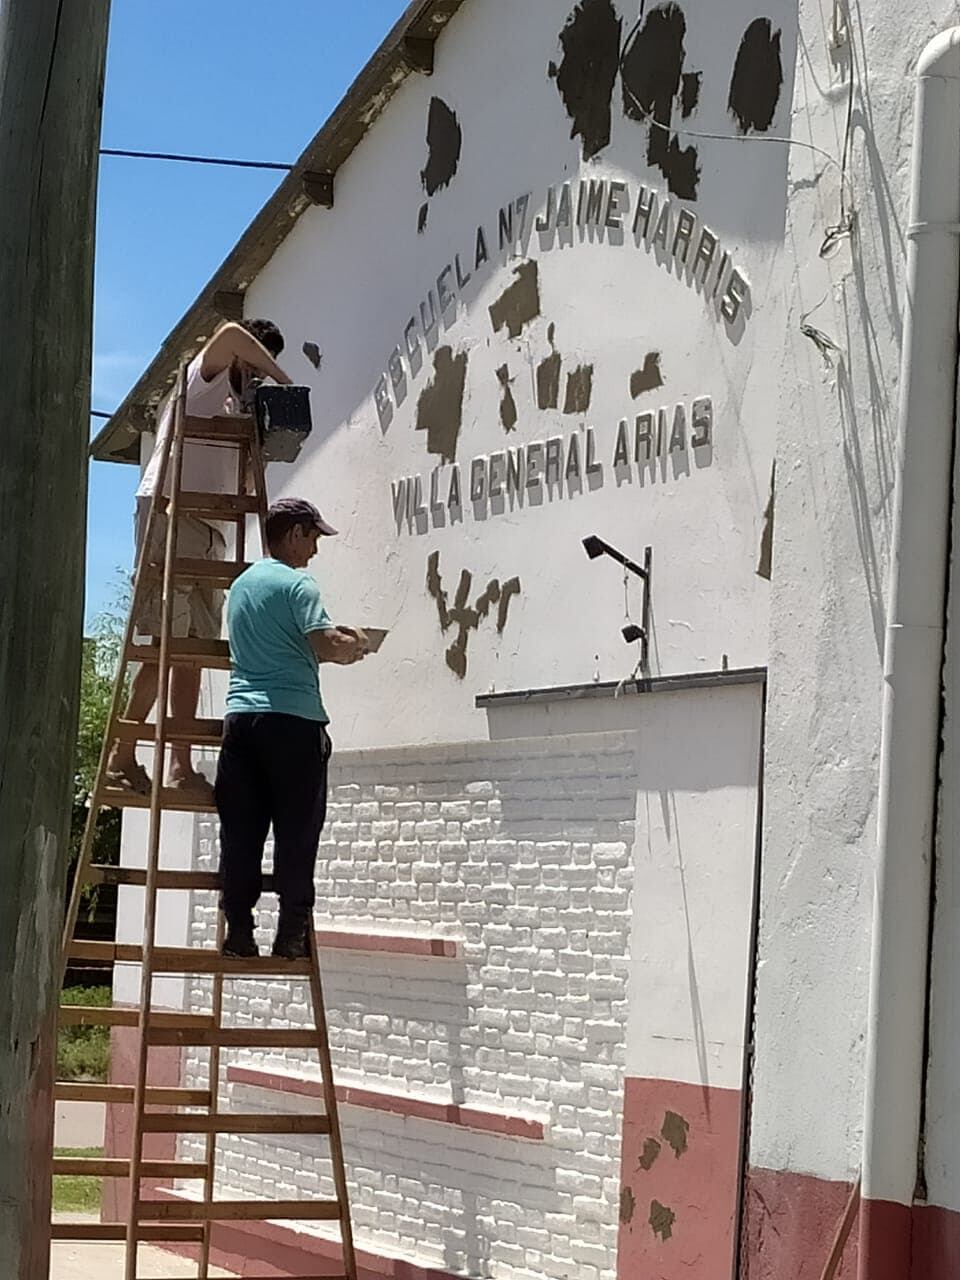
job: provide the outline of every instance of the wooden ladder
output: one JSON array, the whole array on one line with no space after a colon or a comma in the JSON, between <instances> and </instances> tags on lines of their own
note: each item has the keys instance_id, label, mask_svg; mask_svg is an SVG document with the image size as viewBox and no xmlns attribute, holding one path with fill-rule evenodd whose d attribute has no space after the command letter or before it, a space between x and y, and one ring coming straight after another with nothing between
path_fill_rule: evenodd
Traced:
<instances>
[{"instance_id":1,"label":"wooden ladder","mask_svg":"<svg viewBox=\"0 0 960 1280\"><path fill-rule=\"evenodd\" d=\"M244 569L247 517L258 516L262 541L266 507L265 473L255 422L249 417L193 418L186 415L186 369L180 371L172 425L161 460L157 485L134 577L133 594L109 718L64 929L63 974L71 960L141 965L140 1007L61 1007L61 1026L126 1026L138 1028L137 1077L132 1085L57 1082L55 1100L134 1104L131 1156L123 1159L53 1158L52 1173L130 1179L130 1202L127 1223L52 1224L51 1239L125 1242L125 1280L138 1280L138 1247L142 1242L198 1244L198 1280L208 1280L213 1223L264 1220L326 1220L340 1222L343 1271L323 1280L358 1280L315 934L309 930L309 958L294 961L270 957L236 959L220 956L225 924L218 914L217 950L156 946L159 891L218 891L217 874L161 869L161 825L163 811L211 812L209 799L162 786L168 745L217 746L223 733L221 720L176 721L167 714L171 669L178 664L223 671L230 667L227 642L172 638L173 585L190 581L226 588ZM291 1201L223 1200L215 1199L216 1139L221 1134L313 1134L329 1140L335 1198ZM220 1109L221 1049L314 1049L319 1056L324 1110L317 1114L240 1114ZM308 978L313 1008L313 1029L224 1027L224 979ZM83 891L94 885L141 886L144 890L143 946L78 941L74 936ZM91 861L99 812L112 807L150 809L146 869L97 865ZM183 492L181 482L186 441L233 450L237 459L236 494ZM208 1088L160 1088L147 1085L150 1048L198 1046L209 1050ZM175 534L179 517L188 514L235 525L235 561L179 559ZM152 787L148 796L108 785L105 776L111 746L118 740L153 743ZM158 975L206 975L213 978L212 1012L161 1011L153 1007L153 978ZM122 720L129 667L142 662L158 663L158 694L153 725ZM199 1161L146 1159L143 1140L148 1134L205 1135L205 1158ZM137 612L159 577L163 586L160 644L135 644ZM202 1198L142 1199L143 1179L181 1179L202 1182ZM148 564L148 550L161 510L169 514L163 568ZM272 891L272 877L264 877L265 891ZM171 476L170 498L163 496Z\"/></svg>"}]
</instances>

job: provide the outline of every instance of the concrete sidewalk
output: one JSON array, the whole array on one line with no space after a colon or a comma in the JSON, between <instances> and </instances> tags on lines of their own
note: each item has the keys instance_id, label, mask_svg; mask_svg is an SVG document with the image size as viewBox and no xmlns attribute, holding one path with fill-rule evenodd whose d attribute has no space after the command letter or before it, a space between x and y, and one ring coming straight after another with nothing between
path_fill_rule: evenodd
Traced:
<instances>
[{"instance_id":1,"label":"concrete sidewalk","mask_svg":"<svg viewBox=\"0 0 960 1280\"><path fill-rule=\"evenodd\" d=\"M124 1268L124 1247L111 1243L53 1242L49 1280L123 1280ZM138 1276L145 1280L193 1280L197 1275L197 1264L149 1246L140 1246ZM58 1222L99 1222L97 1215L62 1214L55 1217ZM210 1277L229 1277L233 1274L211 1266Z\"/></svg>"}]
</instances>

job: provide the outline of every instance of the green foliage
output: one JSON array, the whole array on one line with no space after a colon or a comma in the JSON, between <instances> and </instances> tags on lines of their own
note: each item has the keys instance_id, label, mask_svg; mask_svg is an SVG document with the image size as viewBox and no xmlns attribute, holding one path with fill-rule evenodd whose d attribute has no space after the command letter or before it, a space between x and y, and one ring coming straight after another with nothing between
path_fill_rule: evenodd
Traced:
<instances>
[{"instance_id":1,"label":"green foliage","mask_svg":"<svg viewBox=\"0 0 960 1280\"><path fill-rule=\"evenodd\" d=\"M109 1027L102 1026L88 1027L67 1026L60 1028L58 1035L57 1066L57 1079L107 1082L109 1071L110 1035ZM112 994L108 986L96 987L72 987L64 989L61 995L61 1004L94 1007L107 1007L111 1004Z\"/></svg>"},{"instance_id":2,"label":"green foliage","mask_svg":"<svg viewBox=\"0 0 960 1280\"><path fill-rule=\"evenodd\" d=\"M102 1194L102 1182L100 1178L83 1175L56 1175L53 1179L53 1212L58 1213L96 1213L100 1211ZM55 1156L77 1158L97 1158L103 1155L103 1148L56 1148Z\"/></svg>"},{"instance_id":3,"label":"green foliage","mask_svg":"<svg viewBox=\"0 0 960 1280\"><path fill-rule=\"evenodd\" d=\"M70 839L71 857L71 872L79 855L88 809L88 799L94 785L109 714L125 629L125 617L129 606L130 588L122 578L118 583L114 603L94 620L92 635L84 640L82 655L80 701ZM121 816L118 810L105 810L98 816L94 850L94 862L114 865L119 862ZM85 899L85 910L92 918L97 906L97 895L95 889Z\"/></svg>"}]
</instances>

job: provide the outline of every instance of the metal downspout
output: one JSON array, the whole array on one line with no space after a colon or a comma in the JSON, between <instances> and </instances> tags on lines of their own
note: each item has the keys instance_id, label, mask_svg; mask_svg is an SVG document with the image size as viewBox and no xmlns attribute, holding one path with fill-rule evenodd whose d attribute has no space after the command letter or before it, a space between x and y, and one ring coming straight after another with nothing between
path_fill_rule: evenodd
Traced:
<instances>
[{"instance_id":1,"label":"metal downspout","mask_svg":"<svg viewBox=\"0 0 960 1280\"><path fill-rule=\"evenodd\" d=\"M919 61L898 436L898 467L885 650L876 880L866 1061L859 1280L903 1280L910 1275L911 1214L917 1175L923 1082L930 900L939 744L945 607L956 408L960 243L960 27L938 35L925 49Z\"/></svg>"}]
</instances>

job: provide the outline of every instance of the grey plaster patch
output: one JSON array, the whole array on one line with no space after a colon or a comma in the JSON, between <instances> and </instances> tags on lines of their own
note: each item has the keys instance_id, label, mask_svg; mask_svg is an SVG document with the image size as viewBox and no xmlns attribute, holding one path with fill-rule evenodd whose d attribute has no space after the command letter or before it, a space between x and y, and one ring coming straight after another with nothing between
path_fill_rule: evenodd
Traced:
<instances>
[{"instance_id":1,"label":"grey plaster patch","mask_svg":"<svg viewBox=\"0 0 960 1280\"><path fill-rule=\"evenodd\" d=\"M494 331L498 332L505 327L510 338L516 339L527 324L540 315L541 306L539 283L538 263L533 260L522 264L514 270L515 280L489 308L490 316Z\"/></svg>"},{"instance_id":2,"label":"grey plaster patch","mask_svg":"<svg viewBox=\"0 0 960 1280\"><path fill-rule=\"evenodd\" d=\"M612 97L618 69L622 23L611 0L581 0L572 11L559 38L564 55L559 67L551 63L549 70L556 83L566 111L572 123L571 138L581 137L583 158L589 160L609 144L611 135Z\"/></svg>"},{"instance_id":3,"label":"grey plaster patch","mask_svg":"<svg viewBox=\"0 0 960 1280\"><path fill-rule=\"evenodd\" d=\"M781 31L774 32L769 18L758 18L748 26L738 51L730 85L728 109L737 122L739 133L766 132L771 127L783 86L783 70L781 54Z\"/></svg>"},{"instance_id":4,"label":"grey plaster patch","mask_svg":"<svg viewBox=\"0 0 960 1280\"><path fill-rule=\"evenodd\" d=\"M428 158L426 166L421 172L421 178L424 189L429 197L450 184L458 170L462 149L462 131L456 115L452 108L436 95L430 102L427 130Z\"/></svg>"},{"instance_id":5,"label":"grey plaster patch","mask_svg":"<svg viewBox=\"0 0 960 1280\"><path fill-rule=\"evenodd\" d=\"M416 430L427 432L427 449L429 453L437 455L445 462L455 461L463 417L463 404L469 353L463 351L454 356L451 346L443 346L434 353L434 377L422 391L418 401Z\"/></svg>"},{"instance_id":6,"label":"grey plaster patch","mask_svg":"<svg viewBox=\"0 0 960 1280\"><path fill-rule=\"evenodd\" d=\"M662 373L660 352L653 351L646 354L642 367L632 373L630 380L630 393L632 398L637 399L641 394L660 388L664 382Z\"/></svg>"},{"instance_id":7,"label":"grey plaster patch","mask_svg":"<svg viewBox=\"0 0 960 1280\"><path fill-rule=\"evenodd\" d=\"M567 376L566 394L563 413L568 414L583 414L588 411L592 400L593 379L594 369L593 365L581 365Z\"/></svg>"}]
</instances>

